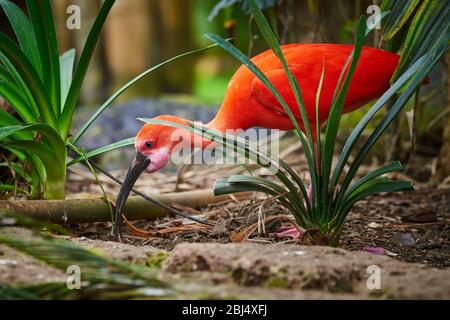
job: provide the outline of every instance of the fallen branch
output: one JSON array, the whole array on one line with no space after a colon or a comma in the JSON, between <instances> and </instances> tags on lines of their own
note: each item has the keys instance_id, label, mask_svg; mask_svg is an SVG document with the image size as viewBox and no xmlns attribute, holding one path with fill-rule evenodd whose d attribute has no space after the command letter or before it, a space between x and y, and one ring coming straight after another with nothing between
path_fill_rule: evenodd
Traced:
<instances>
[{"instance_id":1,"label":"fallen branch","mask_svg":"<svg viewBox=\"0 0 450 320\"><path fill-rule=\"evenodd\" d=\"M111 217L108 205L103 198L91 198L87 199L51 200L4 200L0 201L0 211L26 215L55 223L64 224L74 223L101 222L111 221ZM200 190L165 194L159 195L152 195L152 198L168 205L176 205L186 207L195 208L212 204L231 199L229 195L219 196L214 196L212 190ZM162 217L168 214L170 211L154 203L150 203L145 199L138 196L131 196L127 202L125 208L127 219L131 221L135 220ZM247 197L249 193L241 193L238 197Z\"/></svg>"}]
</instances>

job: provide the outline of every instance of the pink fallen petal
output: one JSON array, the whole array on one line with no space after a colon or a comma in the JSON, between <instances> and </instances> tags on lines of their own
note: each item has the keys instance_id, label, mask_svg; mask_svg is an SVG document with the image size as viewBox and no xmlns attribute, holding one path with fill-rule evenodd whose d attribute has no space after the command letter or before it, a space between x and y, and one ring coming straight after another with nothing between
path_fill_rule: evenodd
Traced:
<instances>
[{"instance_id":1,"label":"pink fallen petal","mask_svg":"<svg viewBox=\"0 0 450 320\"><path fill-rule=\"evenodd\" d=\"M290 237L295 240L300 239L300 233L297 228L291 225L287 226L281 226L275 234L278 238Z\"/></svg>"},{"instance_id":2,"label":"pink fallen petal","mask_svg":"<svg viewBox=\"0 0 450 320\"><path fill-rule=\"evenodd\" d=\"M380 247L364 246L363 249L363 251L366 251L373 254L380 255L386 255L386 250L384 248Z\"/></svg>"}]
</instances>

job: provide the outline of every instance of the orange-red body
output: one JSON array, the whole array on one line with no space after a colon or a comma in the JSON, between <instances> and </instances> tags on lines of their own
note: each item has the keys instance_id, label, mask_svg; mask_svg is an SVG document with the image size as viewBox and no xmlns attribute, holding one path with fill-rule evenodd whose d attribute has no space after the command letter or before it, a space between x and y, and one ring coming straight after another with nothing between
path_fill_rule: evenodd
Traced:
<instances>
[{"instance_id":1,"label":"orange-red body","mask_svg":"<svg viewBox=\"0 0 450 320\"><path fill-rule=\"evenodd\" d=\"M315 107L316 95L322 71L325 67L325 72L319 105L320 123L325 122L329 114L332 98L341 72L353 48L353 45L313 44L295 44L282 46L282 50L291 71L298 81L311 125L315 125ZM256 76L246 66L241 66L230 81L223 104L212 124L219 129L236 127L245 128L256 126L289 130L295 128L276 99ZM393 53L369 47L364 47L347 94L344 107L344 113L349 112L365 104L380 95L389 88L389 82L399 62L399 56ZM300 115L296 100L280 61L271 50L269 50L251 59L263 72L279 91L297 119L301 121Z\"/></svg>"},{"instance_id":2,"label":"orange-red body","mask_svg":"<svg viewBox=\"0 0 450 320\"><path fill-rule=\"evenodd\" d=\"M256 127L274 128L282 130L290 130L294 128L293 124L275 98L258 78L246 66L241 66L230 80L223 103L216 116L207 126L220 130ZM325 69L324 78L319 103L320 124L325 122L330 111L331 103L340 74L353 48L352 45L318 44L292 44L283 46L282 50L291 71L299 83L309 120L313 129L315 125L315 107L316 95L323 67ZM343 113L349 112L378 97L389 88L391 78L399 62L399 56L393 53L369 47L364 47L348 90L344 106ZM155 171L164 166L169 157L161 156L162 149L165 155L170 153L176 142L170 141L170 135L174 128L160 125L146 124L137 135L136 144L137 152L155 156L149 171ZM272 51L268 50L256 56L252 60L268 78L280 93L303 128L297 103L285 73L279 60ZM160 116L156 118L184 123L184 119L174 116ZM165 159L158 162L158 151L160 159ZM150 141L150 148L145 144Z\"/></svg>"}]
</instances>

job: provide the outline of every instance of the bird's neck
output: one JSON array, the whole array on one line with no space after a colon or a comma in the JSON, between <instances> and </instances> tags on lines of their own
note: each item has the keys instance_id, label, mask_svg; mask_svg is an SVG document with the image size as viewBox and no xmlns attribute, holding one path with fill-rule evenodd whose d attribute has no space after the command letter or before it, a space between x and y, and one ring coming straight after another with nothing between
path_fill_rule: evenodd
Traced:
<instances>
[{"instance_id":1,"label":"bird's neck","mask_svg":"<svg viewBox=\"0 0 450 320\"><path fill-rule=\"evenodd\" d=\"M225 124L221 122L216 119L218 117L216 117L208 123L204 124L204 128L205 127L209 129L224 132L229 128L227 128L226 124ZM208 139L201 137L195 137L195 136L192 138L197 139L194 143L198 148L199 145L203 149L207 148L208 146L212 146L214 142ZM200 143L199 143L198 139L201 139Z\"/></svg>"},{"instance_id":2,"label":"bird's neck","mask_svg":"<svg viewBox=\"0 0 450 320\"><path fill-rule=\"evenodd\" d=\"M245 109L251 109L249 105L240 106L238 101L234 100L228 96L226 96L224 101L215 117L208 124L204 125L209 128L218 130L224 132L228 130L235 130L240 129L245 130L253 127L253 117L249 114L245 112Z\"/></svg>"},{"instance_id":3,"label":"bird's neck","mask_svg":"<svg viewBox=\"0 0 450 320\"><path fill-rule=\"evenodd\" d=\"M251 117L246 116L242 113L236 113L236 107L230 103L230 99L225 98L225 100L215 117L208 123L204 125L207 128L224 132L228 132L233 134L233 130L239 130L237 129L245 130L253 126ZM211 145L213 143L209 140L201 137L201 147L205 148ZM197 146L199 145L197 142ZM231 130L231 132L228 131Z\"/></svg>"},{"instance_id":4,"label":"bird's neck","mask_svg":"<svg viewBox=\"0 0 450 320\"><path fill-rule=\"evenodd\" d=\"M210 129L217 130L222 132L226 132L227 129L231 129L230 128L226 121L223 120L225 119L222 119L216 116L216 117L209 122L210 123L205 124L205 128L206 127Z\"/></svg>"}]
</instances>

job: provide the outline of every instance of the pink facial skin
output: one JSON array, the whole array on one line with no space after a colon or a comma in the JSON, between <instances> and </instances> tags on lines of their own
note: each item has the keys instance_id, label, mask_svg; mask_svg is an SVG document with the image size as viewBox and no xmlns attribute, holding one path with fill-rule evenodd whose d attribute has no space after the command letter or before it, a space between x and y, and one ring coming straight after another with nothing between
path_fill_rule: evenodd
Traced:
<instances>
[{"instance_id":1,"label":"pink facial skin","mask_svg":"<svg viewBox=\"0 0 450 320\"><path fill-rule=\"evenodd\" d=\"M164 147L156 149L148 149L145 144L145 140L136 140L135 147L136 151L141 153L150 158L151 162L149 166L146 169L147 172L150 173L157 171L164 167L169 161L170 155L168 148Z\"/></svg>"},{"instance_id":2,"label":"pink facial skin","mask_svg":"<svg viewBox=\"0 0 450 320\"><path fill-rule=\"evenodd\" d=\"M145 170L149 173L155 172L159 170L165 166L168 162L170 157L168 150L166 148L162 148L157 150L152 150L149 154L149 156L151 161L150 165Z\"/></svg>"}]
</instances>

